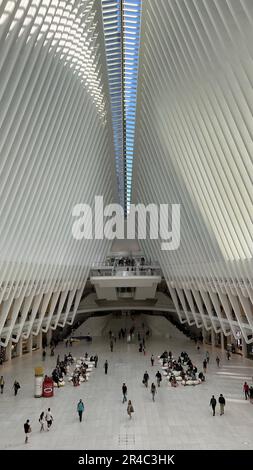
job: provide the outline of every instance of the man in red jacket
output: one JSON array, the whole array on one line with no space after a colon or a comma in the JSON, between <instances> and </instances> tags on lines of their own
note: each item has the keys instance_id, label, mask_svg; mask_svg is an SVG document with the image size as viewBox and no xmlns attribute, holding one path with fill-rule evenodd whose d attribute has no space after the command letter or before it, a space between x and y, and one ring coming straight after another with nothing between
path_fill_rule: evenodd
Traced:
<instances>
[{"instance_id":1,"label":"man in red jacket","mask_svg":"<svg viewBox=\"0 0 253 470\"><path fill-rule=\"evenodd\" d=\"M247 382L245 382L243 388L243 390L245 394L245 398L247 401L247 399L249 395L249 384L248 386Z\"/></svg>"}]
</instances>

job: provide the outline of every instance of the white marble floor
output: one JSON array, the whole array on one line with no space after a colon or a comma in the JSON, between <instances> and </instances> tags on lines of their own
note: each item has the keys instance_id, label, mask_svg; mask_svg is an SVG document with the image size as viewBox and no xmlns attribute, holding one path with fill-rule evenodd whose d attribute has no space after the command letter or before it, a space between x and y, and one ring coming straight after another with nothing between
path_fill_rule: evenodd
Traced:
<instances>
[{"instance_id":1,"label":"white marble floor","mask_svg":"<svg viewBox=\"0 0 253 470\"><path fill-rule=\"evenodd\" d=\"M146 449L253 449L253 406L243 398L242 387L244 380L252 384L253 363L234 354L229 362L223 356L219 370L216 365L215 358L218 351L209 349L210 357L206 383L199 386L171 388L164 379L156 397L156 402L152 402L150 390L145 388L142 383L143 373L147 370L152 380L159 367L158 363L152 368L150 362L150 357L152 353L156 356L166 349L171 350L177 356L184 349L200 369L206 348L197 351L195 344L182 335L175 339L174 327L170 327L172 338L158 336L154 336L148 341L146 357L138 352L137 340L131 344L117 340L113 353L110 351L108 338L95 338L92 344L88 346L84 340L72 347L72 354L79 357L86 351L99 356L98 368L93 372L90 382L74 388L70 383L65 388L55 390L55 396L49 399L33 397L34 387L34 366L41 364L41 353L16 359L1 367L0 375L4 374L5 382L4 394L0 396L0 421L1 425L0 444L1 449ZM213 417L209 403L212 393L217 397L222 392L227 402L224 416L219 416L217 406L217 416ZM39 432L40 426L38 420L40 412L50 406L54 417L52 429L48 432ZM128 398L132 400L135 411L130 421L126 411L126 405L122 403L121 385L125 381L128 387ZM30 418L32 433L29 444L24 444L23 422ZM85 402L84 422L79 423L75 405L81 397ZM56 361L56 356L45 361L46 373L50 373ZM14 397L12 386L15 379L20 380L21 388L18 395ZM56 354L63 355L67 350L60 344L56 349ZM108 375L104 374L103 364L107 358L109 365Z\"/></svg>"}]
</instances>

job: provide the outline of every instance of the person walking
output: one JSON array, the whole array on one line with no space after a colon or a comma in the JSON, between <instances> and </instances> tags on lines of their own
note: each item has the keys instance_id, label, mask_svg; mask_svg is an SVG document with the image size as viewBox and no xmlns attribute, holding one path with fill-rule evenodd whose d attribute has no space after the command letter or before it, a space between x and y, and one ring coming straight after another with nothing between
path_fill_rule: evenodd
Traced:
<instances>
[{"instance_id":1,"label":"person walking","mask_svg":"<svg viewBox=\"0 0 253 470\"><path fill-rule=\"evenodd\" d=\"M127 414L128 414L130 419L132 418L131 414L135 411L134 410L131 400L129 400L128 403L127 410Z\"/></svg>"},{"instance_id":2,"label":"person walking","mask_svg":"<svg viewBox=\"0 0 253 470\"><path fill-rule=\"evenodd\" d=\"M97 368L98 358L97 353L94 358L95 368Z\"/></svg>"},{"instance_id":3,"label":"person walking","mask_svg":"<svg viewBox=\"0 0 253 470\"><path fill-rule=\"evenodd\" d=\"M219 398L218 402L219 400L220 408L220 415L223 415L224 413L225 401L225 399L222 394L220 394Z\"/></svg>"},{"instance_id":4,"label":"person walking","mask_svg":"<svg viewBox=\"0 0 253 470\"><path fill-rule=\"evenodd\" d=\"M43 349L42 356L42 360L45 361L46 355L46 351L47 350Z\"/></svg>"},{"instance_id":5,"label":"person walking","mask_svg":"<svg viewBox=\"0 0 253 470\"><path fill-rule=\"evenodd\" d=\"M40 415L39 420L40 426L41 424L40 432L43 431L45 431L44 425L45 423L45 414L43 411Z\"/></svg>"},{"instance_id":6,"label":"person walking","mask_svg":"<svg viewBox=\"0 0 253 470\"><path fill-rule=\"evenodd\" d=\"M47 425L47 430L48 432L51 426L52 426L53 418L51 411L51 410L49 407L46 413L45 418Z\"/></svg>"},{"instance_id":7,"label":"person walking","mask_svg":"<svg viewBox=\"0 0 253 470\"><path fill-rule=\"evenodd\" d=\"M249 391L249 395L251 405L253 402L253 386L250 386Z\"/></svg>"},{"instance_id":8,"label":"person walking","mask_svg":"<svg viewBox=\"0 0 253 470\"><path fill-rule=\"evenodd\" d=\"M146 387L147 389L148 385L149 376L147 372L147 370L144 374L143 379L143 383Z\"/></svg>"},{"instance_id":9,"label":"person walking","mask_svg":"<svg viewBox=\"0 0 253 470\"><path fill-rule=\"evenodd\" d=\"M84 404L82 400L80 399L77 405L77 410L79 417L79 421L82 422L82 416L84 409Z\"/></svg>"},{"instance_id":10,"label":"person walking","mask_svg":"<svg viewBox=\"0 0 253 470\"><path fill-rule=\"evenodd\" d=\"M207 364L209 364L210 358L209 352L207 350L206 353L206 358Z\"/></svg>"},{"instance_id":11,"label":"person walking","mask_svg":"<svg viewBox=\"0 0 253 470\"><path fill-rule=\"evenodd\" d=\"M127 402L127 387L125 383L124 382L122 386L123 400L123 405L126 400Z\"/></svg>"},{"instance_id":12,"label":"person walking","mask_svg":"<svg viewBox=\"0 0 253 470\"><path fill-rule=\"evenodd\" d=\"M29 418L24 424L25 439L25 443L28 443L28 439L29 435L31 432L31 428Z\"/></svg>"},{"instance_id":13,"label":"person walking","mask_svg":"<svg viewBox=\"0 0 253 470\"><path fill-rule=\"evenodd\" d=\"M3 394L4 387L5 383L3 376L1 376L0 379L0 384L1 394Z\"/></svg>"},{"instance_id":14,"label":"person walking","mask_svg":"<svg viewBox=\"0 0 253 470\"><path fill-rule=\"evenodd\" d=\"M205 358L203 362L203 367L204 373L206 373L207 367L207 361Z\"/></svg>"},{"instance_id":15,"label":"person walking","mask_svg":"<svg viewBox=\"0 0 253 470\"><path fill-rule=\"evenodd\" d=\"M157 386L160 387L160 384L162 380L162 376L159 370L156 374L157 382Z\"/></svg>"},{"instance_id":16,"label":"person walking","mask_svg":"<svg viewBox=\"0 0 253 470\"><path fill-rule=\"evenodd\" d=\"M246 381L243 386L243 389L245 396L246 401L249 396L249 386Z\"/></svg>"},{"instance_id":17,"label":"person walking","mask_svg":"<svg viewBox=\"0 0 253 470\"><path fill-rule=\"evenodd\" d=\"M154 366L154 356L152 353L151 360L151 365Z\"/></svg>"},{"instance_id":18,"label":"person walking","mask_svg":"<svg viewBox=\"0 0 253 470\"><path fill-rule=\"evenodd\" d=\"M154 383L152 383L151 386L151 391L153 403L155 401L156 387Z\"/></svg>"},{"instance_id":19,"label":"person walking","mask_svg":"<svg viewBox=\"0 0 253 470\"><path fill-rule=\"evenodd\" d=\"M216 358L217 367L219 367L220 363L220 359L218 355Z\"/></svg>"},{"instance_id":20,"label":"person walking","mask_svg":"<svg viewBox=\"0 0 253 470\"><path fill-rule=\"evenodd\" d=\"M228 349L227 351L227 359L230 360L231 355Z\"/></svg>"},{"instance_id":21,"label":"person walking","mask_svg":"<svg viewBox=\"0 0 253 470\"><path fill-rule=\"evenodd\" d=\"M106 359L104 366L106 376L107 375L108 369L108 362Z\"/></svg>"},{"instance_id":22,"label":"person walking","mask_svg":"<svg viewBox=\"0 0 253 470\"><path fill-rule=\"evenodd\" d=\"M213 416L215 416L215 410L217 402L213 394L212 397L210 401L210 405L212 408L213 412Z\"/></svg>"},{"instance_id":23,"label":"person walking","mask_svg":"<svg viewBox=\"0 0 253 470\"><path fill-rule=\"evenodd\" d=\"M16 379L13 386L14 390L14 395L16 396L19 389L20 389L20 385L18 381Z\"/></svg>"}]
</instances>

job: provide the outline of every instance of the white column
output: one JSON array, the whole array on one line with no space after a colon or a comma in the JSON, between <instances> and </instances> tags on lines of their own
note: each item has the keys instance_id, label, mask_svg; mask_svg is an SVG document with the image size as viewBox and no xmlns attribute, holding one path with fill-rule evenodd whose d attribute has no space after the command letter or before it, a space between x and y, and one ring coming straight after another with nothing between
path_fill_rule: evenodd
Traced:
<instances>
[{"instance_id":1,"label":"white column","mask_svg":"<svg viewBox=\"0 0 253 470\"><path fill-rule=\"evenodd\" d=\"M243 337L242 340L242 355L245 359L247 356L247 345Z\"/></svg>"},{"instance_id":2,"label":"white column","mask_svg":"<svg viewBox=\"0 0 253 470\"><path fill-rule=\"evenodd\" d=\"M18 342L17 345L17 356L20 357L22 356L22 347L23 341L22 337L21 337Z\"/></svg>"},{"instance_id":3,"label":"white column","mask_svg":"<svg viewBox=\"0 0 253 470\"><path fill-rule=\"evenodd\" d=\"M31 333L27 340L27 348L29 353L32 353L33 339L33 337L32 333Z\"/></svg>"},{"instance_id":4,"label":"white column","mask_svg":"<svg viewBox=\"0 0 253 470\"><path fill-rule=\"evenodd\" d=\"M206 342L206 331L204 327L202 327L202 332L203 340L203 344L207 343Z\"/></svg>"},{"instance_id":5,"label":"white column","mask_svg":"<svg viewBox=\"0 0 253 470\"><path fill-rule=\"evenodd\" d=\"M49 328L46 334L47 340L47 346L50 346L50 342L52 337L52 332L51 328Z\"/></svg>"},{"instance_id":6,"label":"white column","mask_svg":"<svg viewBox=\"0 0 253 470\"><path fill-rule=\"evenodd\" d=\"M6 361L10 361L11 359L12 343L12 341L9 341L6 347L5 353L5 357Z\"/></svg>"},{"instance_id":7,"label":"white column","mask_svg":"<svg viewBox=\"0 0 253 470\"><path fill-rule=\"evenodd\" d=\"M224 335L222 331L220 332L221 338L221 349L223 353L224 350Z\"/></svg>"},{"instance_id":8,"label":"white column","mask_svg":"<svg viewBox=\"0 0 253 470\"><path fill-rule=\"evenodd\" d=\"M36 344L38 349L42 349L42 331L41 329L36 337Z\"/></svg>"}]
</instances>

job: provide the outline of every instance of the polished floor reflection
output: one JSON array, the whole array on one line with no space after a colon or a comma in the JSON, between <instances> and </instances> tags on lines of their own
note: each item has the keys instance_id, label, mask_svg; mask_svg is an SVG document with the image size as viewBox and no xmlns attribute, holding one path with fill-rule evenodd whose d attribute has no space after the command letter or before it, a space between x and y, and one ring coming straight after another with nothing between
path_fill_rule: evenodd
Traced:
<instances>
[{"instance_id":1,"label":"polished floor reflection","mask_svg":"<svg viewBox=\"0 0 253 470\"><path fill-rule=\"evenodd\" d=\"M251 385L253 375L252 362L234 354L229 362L219 351L204 347L197 351L195 344L180 333L168 323L166 335L162 335L163 328L154 328L152 338L148 341L146 355L139 353L137 338L130 344L118 338L112 353L110 349L108 336L109 324L103 337L94 338L92 345L82 341L72 347L72 354L78 357L83 355L86 351L99 356L98 368L93 371L90 381L77 388L68 383L65 388L55 389L55 396L49 399L33 397L34 389L34 367L41 363L41 353L15 359L12 363L2 366L1 373L5 379L4 393L0 397L0 419L1 425L0 448L5 449L246 449L253 449L253 405L244 399L242 387L245 380ZM200 370L206 349L210 351L210 362L207 373L207 381L199 386L171 388L164 379L153 404L150 389L145 388L142 383L143 373L147 370L152 380L160 366L157 361L157 357L164 349L171 350L177 356L183 350L187 351ZM222 392L226 399L225 415L213 417L209 403L212 393L217 397ZM50 406L54 417L52 429L48 432L39 433L40 427L38 420L40 413ZM122 404L121 386L124 381L128 387L128 398L132 400L135 411L130 421L126 411L126 404ZM46 373L50 373L55 363L57 354L63 355L68 350L61 344L56 349L56 356L47 358L45 363ZM29 444L24 444L23 423L30 418L32 432ZM82 423L79 422L76 407L80 397L84 401L85 409ZM20 382L21 388L16 398L12 388L15 378ZM110 326L116 332L120 328L121 323L119 319ZM217 352L221 355L221 366L218 370L215 360ZM109 363L108 375L105 375L103 366L106 359ZM151 368L150 357L153 352L156 358L155 366Z\"/></svg>"}]
</instances>

